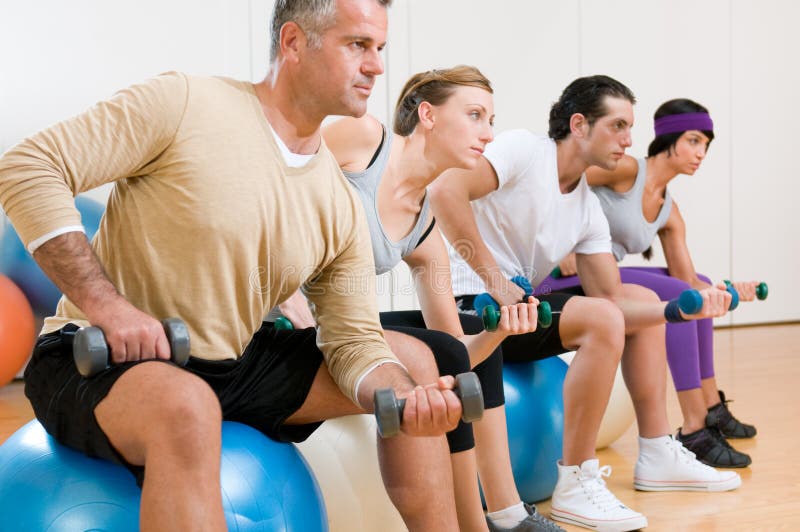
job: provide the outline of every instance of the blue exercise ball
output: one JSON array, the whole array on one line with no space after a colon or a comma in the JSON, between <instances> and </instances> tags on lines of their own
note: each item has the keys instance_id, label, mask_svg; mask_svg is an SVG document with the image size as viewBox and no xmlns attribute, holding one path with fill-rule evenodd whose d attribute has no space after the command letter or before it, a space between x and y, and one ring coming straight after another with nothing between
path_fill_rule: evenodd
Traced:
<instances>
[{"instance_id":1,"label":"blue exercise ball","mask_svg":"<svg viewBox=\"0 0 800 532\"><path fill-rule=\"evenodd\" d=\"M123 532L139 530L139 508L141 493L132 474L123 467L104 460L91 458L58 444L35 419L22 427L0 447L0 530L13 530L62 532L82 530ZM307 464L293 445L275 442L249 426L224 421L222 435L221 488L226 521L229 531L252 532L280 531L303 532L328 531L327 518L320 490Z\"/></svg>"},{"instance_id":2,"label":"blue exercise ball","mask_svg":"<svg viewBox=\"0 0 800 532\"><path fill-rule=\"evenodd\" d=\"M5 228L0 236L0 272L8 277L21 289L28 299L36 315L41 316L49 316L54 314L61 292L44 273L33 258L27 251L7 217L4 217L4 224ZM78 195L75 199L76 206L81 215L81 222L85 229L87 236L90 240L98 230L105 207L98 202Z\"/></svg>"},{"instance_id":3,"label":"blue exercise ball","mask_svg":"<svg viewBox=\"0 0 800 532\"><path fill-rule=\"evenodd\" d=\"M564 411L562 391L568 365L557 356L537 361L524 363L505 363L503 369L505 404L511 464L517 488L522 500L531 503L551 497L558 478L557 463L562 454Z\"/></svg>"},{"instance_id":4,"label":"blue exercise ball","mask_svg":"<svg viewBox=\"0 0 800 532\"><path fill-rule=\"evenodd\" d=\"M221 477L223 504L229 531L252 532L282 531L293 532L319 532L328 530L328 522L321 490L307 462L293 444L275 442L249 426L233 422L224 422L222 432L223 446L221 466Z\"/></svg>"}]
</instances>

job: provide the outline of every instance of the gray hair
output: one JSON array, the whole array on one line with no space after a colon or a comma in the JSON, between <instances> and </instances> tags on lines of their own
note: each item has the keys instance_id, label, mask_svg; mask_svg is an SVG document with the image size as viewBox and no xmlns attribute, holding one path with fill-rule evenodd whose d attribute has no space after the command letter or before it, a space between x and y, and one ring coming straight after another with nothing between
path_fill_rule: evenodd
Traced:
<instances>
[{"instance_id":1,"label":"gray hair","mask_svg":"<svg viewBox=\"0 0 800 532\"><path fill-rule=\"evenodd\" d=\"M335 23L337 0L276 0L271 21L270 34L270 62L274 62L278 55L280 47L280 31L284 24L291 21L296 23L305 33L311 46L318 48L321 44L321 35ZM375 0L380 6L387 7L391 6L392 0Z\"/></svg>"}]
</instances>

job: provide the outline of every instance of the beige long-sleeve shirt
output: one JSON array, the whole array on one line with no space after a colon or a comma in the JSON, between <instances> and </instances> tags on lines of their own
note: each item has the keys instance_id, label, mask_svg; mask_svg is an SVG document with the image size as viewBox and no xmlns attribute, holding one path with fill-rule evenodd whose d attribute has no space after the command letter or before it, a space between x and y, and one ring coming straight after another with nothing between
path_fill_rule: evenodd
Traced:
<instances>
[{"instance_id":1,"label":"beige long-sleeve shirt","mask_svg":"<svg viewBox=\"0 0 800 532\"><path fill-rule=\"evenodd\" d=\"M0 201L25 245L61 228L81 225L73 196L112 181L115 185L92 247L117 290L138 308L157 318L180 316L190 329L193 356L209 359L237 358L258 328L266 311L302 286L317 310L318 342L333 377L345 394L355 400L355 385L367 371L382 361L396 361L384 340L378 317L370 239L361 206L324 144L304 168L286 167L251 84L234 80L169 73L124 90L78 116L44 130L11 149L0 160ZM61 298L55 316L46 319L43 332L54 331L70 321L84 325L86 316L66 297Z\"/></svg>"}]
</instances>

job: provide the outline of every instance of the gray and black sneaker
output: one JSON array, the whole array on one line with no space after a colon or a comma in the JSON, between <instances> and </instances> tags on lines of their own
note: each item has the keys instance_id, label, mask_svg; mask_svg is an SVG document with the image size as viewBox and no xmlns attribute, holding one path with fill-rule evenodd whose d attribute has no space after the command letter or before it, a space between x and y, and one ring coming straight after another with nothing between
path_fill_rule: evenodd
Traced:
<instances>
[{"instance_id":1,"label":"gray and black sneaker","mask_svg":"<svg viewBox=\"0 0 800 532\"><path fill-rule=\"evenodd\" d=\"M565 532L563 528L559 527L557 524L538 513L535 507L524 502L524 506L529 515L521 522L513 528L503 528L494 524L490 518L486 516L487 525L490 532Z\"/></svg>"},{"instance_id":2,"label":"gray and black sneaker","mask_svg":"<svg viewBox=\"0 0 800 532\"><path fill-rule=\"evenodd\" d=\"M707 427L717 427L726 438L741 439L754 437L757 433L756 428L752 425L742 423L732 415L726 404L732 400L727 400L723 391L719 390L720 403L708 409L708 413L705 419L705 423Z\"/></svg>"},{"instance_id":3,"label":"gray and black sneaker","mask_svg":"<svg viewBox=\"0 0 800 532\"><path fill-rule=\"evenodd\" d=\"M733 448L716 427L707 427L685 435L679 429L676 439L680 441L686 449L694 453L698 460L712 467L733 468L741 468L746 467L752 463L750 456Z\"/></svg>"}]
</instances>

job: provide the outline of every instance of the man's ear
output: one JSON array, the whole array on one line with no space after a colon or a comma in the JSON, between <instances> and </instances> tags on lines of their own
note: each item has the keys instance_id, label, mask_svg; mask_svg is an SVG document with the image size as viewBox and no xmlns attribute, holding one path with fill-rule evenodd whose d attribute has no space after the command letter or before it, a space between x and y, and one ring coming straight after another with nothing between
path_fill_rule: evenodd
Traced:
<instances>
[{"instance_id":1,"label":"man's ear","mask_svg":"<svg viewBox=\"0 0 800 532\"><path fill-rule=\"evenodd\" d=\"M307 38L304 32L296 22L288 21L281 27L279 44L282 57L284 61L293 62L298 62L301 51L307 46Z\"/></svg>"},{"instance_id":2,"label":"man's ear","mask_svg":"<svg viewBox=\"0 0 800 532\"><path fill-rule=\"evenodd\" d=\"M583 114L579 113L574 113L570 118L570 131L573 136L581 138L587 135L589 130L590 126L587 119Z\"/></svg>"}]
</instances>

